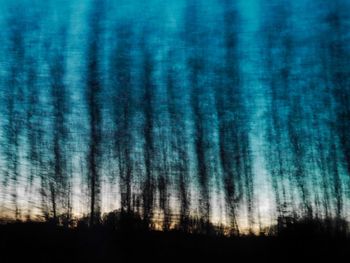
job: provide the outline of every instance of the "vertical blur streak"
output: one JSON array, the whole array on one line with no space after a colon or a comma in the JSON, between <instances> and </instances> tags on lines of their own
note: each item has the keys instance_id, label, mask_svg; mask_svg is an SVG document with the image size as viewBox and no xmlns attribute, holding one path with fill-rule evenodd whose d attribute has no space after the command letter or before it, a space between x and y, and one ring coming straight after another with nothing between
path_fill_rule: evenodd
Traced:
<instances>
[{"instance_id":1,"label":"vertical blur streak","mask_svg":"<svg viewBox=\"0 0 350 263\"><path fill-rule=\"evenodd\" d=\"M101 133L101 109L103 105L101 102L101 89L102 91L99 67L99 55L101 23L103 8L103 3L102 6L98 0L93 0L91 7L91 16L87 19L89 19L90 30L88 38L87 49L87 68L86 91L87 109L89 121L89 136L87 160L90 197L90 225L94 225L100 216L100 169L101 147L102 134Z\"/></svg>"}]
</instances>

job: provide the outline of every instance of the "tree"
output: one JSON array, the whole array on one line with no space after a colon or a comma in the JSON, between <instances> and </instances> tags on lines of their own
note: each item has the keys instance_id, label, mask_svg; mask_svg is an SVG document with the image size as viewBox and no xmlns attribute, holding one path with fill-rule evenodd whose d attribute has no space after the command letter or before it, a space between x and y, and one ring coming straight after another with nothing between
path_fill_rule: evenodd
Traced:
<instances>
[{"instance_id":1,"label":"tree","mask_svg":"<svg viewBox=\"0 0 350 263\"><path fill-rule=\"evenodd\" d=\"M288 171L289 167L287 151L289 142L287 128L287 116L289 108L289 87L288 79L290 72L290 38L288 24L289 15L287 8L280 4L273 3L270 7L271 16L265 21L262 29L265 34L265 44L264 49L265 53L264 70L265 70L263 78L265 80L267 93L269 97L267 104L268 108L266 137L267 147L266 156L267 164L267 168L271 176L273 191L274 189L276 207L278 218L286 218L290 217L290 210L294 205L288 187L291 177Z\"/></svg>"},{"instance_id":2,"label":"tree","mask_svg":"<svg viewBox=\"0 0 350 263\"><path fill-rule=\"evenodd\" d=\"M177 73L173 66L174 56L174 52L170 51L168 60L169 62L166 76L167 98L168 112L169 116L170 134L171 132L170 145L174 156L172 157L171 174L177 177L176 182L180 208L180 213L179 226L184 232L188 231L190 201L189 188L189 165L188 142L186 131L186 116L185 114L186 108L184 104L182 96L185 94L181 93L181 89L176 80Z\"/></svg>"},{"instance_id":3,"label":"tree","mask_svg":"<svg viewBox=\"0 0 350 263\"><path fill-rule=\"evenodd\" d=\"M237 7L228 1L224 2L224 42L225 48L224 61L222 70L222 78L215 90L216 107L218 122L219 157L223 176L226 201L230 225L233 233L239 233L237 221L237 207L244 195L247 199L247 205L249 221L250 226L252 223L252 177L249 141L249 124L244 103L244 97L242 93L242 88L240 67L239 44L238 36L239 22Z\"/></svg>"},{"instance_id":4,"label":"tree","mask_svg":"<svg viewBox=\"0 0 350 263\"><path fill-rule=\"evenodd\" d=\"M102 137L101 124L102 120L101 109L102 105L100 101L101 91L101 82L99 72L99 49L101 29L100 26L103 8L98 1L94 1L92 7L92 11L90 19L90 32L88 41L86 83L86 99L89 122L89 136L87 160L90 197L90 226L94 225L99 221L100 213L100 167L101 145Z\"/></svg>"},{"instance_id":5,"label":"tree","mask_svg":"<svg viewBox=\"0 0 350 263\"><path fill-rule=\"evenodd\" d=\"M51 43L52 47L51 53L48 58L49 62L51 90L50 89L53 107L52 118L52 167L50 172L51 176L49 184L54 222L58 223L60 216L64 216L66 221L70 218L69 181L69 175L67 157L68 159L67 143L68 135L67 120L67 116L69 108L67 85L64 83L65 69L65 54L58 49L65 48L66 40L65 41L66 31L63 27L60 34L61 38L57 43Z\"/></svg>"},{"instance_id":6,"label":"tree","mask_svg":"<svg viewBox=\"0 0 350 263\"><path fill-rule=\"evenodd\" d=\"M113 81L113 85L112 90L113 94L113 101L115 125L115 151L117 155L121 194L121 208L129 213L131 212L132 206L132 178L133 168L131 156L132 148L132 133L131 133L134 108L134 99L132 94L131 63L131 57L130 53L131 45L131 38L130 25L124 24L118 27L117 34L118 38L117 47L114 53L111 72Z\"/></svg>"},{"instance_id":7,"label":"tree","mask_svg":"<svg viewBox=\"0 0 350 263\"><path fill-rule=\"evenodd\" d=\"M154 146L154 87L152 83L152 77L153 67L150 53L146 46L142 43L141 51L143 60L142 63L142 73L141 73L143 93L143 102L142 100L144 119L143 128L144 144L143 155L144 153L145 177L142 191L143 211L143 217L146 223L150 223L153 215L154 195L154 159L156 154Z\"/></svg>"},{"instance_id":8,"label":"tree","mask_svg":"<svg viewBox=\"0 0 350 263\"><path fill-rule=\"evenodd\" d=\"M204 69L204 61L203 56L204 49L201 42L201 33L198 28L198 2L194 1L189 3L185 11L185 26L188 32L186 39L189 53L187 54L188 58L187 63L190 92L190 101L193 119L194 156L196 164L196 171L200 188L199 209L200 215L206 225L210 220L210 199L209 176L209 165L207 158L207 147L205 129L205 114L202 107L205 94L205 90L201 84L201 79Z\"/></svg>"},{"instance_id":9,"label":"tree","mask_svg":"<svg viewBox=\"0 0 350 263\"><path fill-rule=\"evenodd\" d=\"M9 59L9 66L6 86L4 92L5 106L6 104L5 122L4 131L5 143L3 147L6 165L3 185L11 187L11 202L14 209L14 216L17 220L21 217L17 199L18 191L17 187L20 174L20 152L21 132L23 127L24 117L23 104L24 106L24 80L23 67L25 59L25 50L23 24L23 19L17 19L12 12L8 19L9 29Z\"/></svg>"}]
</instances>

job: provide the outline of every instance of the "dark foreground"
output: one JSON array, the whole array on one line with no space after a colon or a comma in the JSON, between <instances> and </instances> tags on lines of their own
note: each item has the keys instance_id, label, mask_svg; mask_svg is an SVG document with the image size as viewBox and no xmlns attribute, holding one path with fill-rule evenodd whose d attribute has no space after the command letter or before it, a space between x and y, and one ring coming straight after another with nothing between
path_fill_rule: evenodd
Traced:
<instances>
[{"instance_id":1,"label":"dark foreground","mask_svg":"<svg viewBox=\"0 0 350 263\"><path fill-rule=\"evenodd\" d=\"M350 242L348 238L339 236L291 234L280 236L253 236L235 237L211 236L188 234L173 231L167 232L146 231L132 232L115 231L104 227L100 227L93 229L83 228L69 229L46 224L32 223L13 223L5 225L0 225L0 262L131 262L208 262L208 260L216 260L213 262L249 262L253 261L264 262L278 261L283 262L348 262L343 260L350 258Z\"/></svg>"}]
</instances>

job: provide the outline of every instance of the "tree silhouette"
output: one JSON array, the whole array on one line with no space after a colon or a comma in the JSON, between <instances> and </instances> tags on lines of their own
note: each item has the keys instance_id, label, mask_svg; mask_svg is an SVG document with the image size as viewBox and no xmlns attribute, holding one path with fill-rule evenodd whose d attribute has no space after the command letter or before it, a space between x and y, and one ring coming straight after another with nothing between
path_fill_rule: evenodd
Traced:
<instances>
[{"instance_id":1,"label":"tree silhouette","mask_svg":"<svg viewBox=\"0 0 350 263\"><path fill-rule=\"evenodd\" d=\"M207 152L205 128L205 114L202 107L205 92L204 88L201 84L201 74L203 74L204 68L203 51L204 53L203 47L201 47L201 33L198 28L198 13L196 0L187 5L185 13L185 27L188 31L188 35L186 37L189 52L188 56L187 65L189 73L190 97L191 108L192 112L194 149L194 153L196 165L196 171L200 188L199 195L199 211L201 219L207 224L210 219L210 200L209 177L209 164L207 161Z\"/></svg>"},{"instance_id":2,"label":"tree silhouette","mask_svg":"<svg viewBox=\"0 0 350 263\"><path fill-rule=\"evenodd\" d=\"M122 209L131 212L132 206L132 161L131 157L132 147L132 132L131 134L134 107L133 102L131 76L131 57L130 53L131 45L131 34L129 25L127 24L118 27L117 36L119 36L112 65L113 65L112 74L114 74L113 79L113 84L116 85L111 88L115 90L113 99L114 115L116 124L115 141L115 148L118 161L121 195L121 205Z\"/></svg>"},{"instance_id":3,"label":"tree silhouette","mask_svg":"<svg viewBox=\"0 0 350 263\"><path fill-rule=\"evenodd\" d=\"M61 44L59 41L59 47L53 46L49 59L51 90L52 103L53 107L52 118L52 167L50 172L51 176L49 185L50 189L53 214L53 219L56 224L59 220L59 217L64 216L67 221L70 215L69 199L70 197L69 188L69 175L67 157L68 159L67 142L68 136L67 121L68 109L69 105L67 88L64 80L65 72L65 55L57 49L60 48L65 47L66 37L66 31L63 27L61 31Z\"/></svg>"},{"instance_id":4,"label":"tree silhouette","mask_svg":"<svg viewBox=\"0 0 350 263\"><path fill-rule=\"evenodd\" d=\"M86 99L89 122L89 136L87 160L90 197L90 225L92 226L99 221L100 213L100 165L102 133L101 128L101 107L102 105L100 101L101 91L101 82L99 72L99 59L100 29L103 7L95 0L91 11L90 24L90 34L87 53Z\"/></svg>"},{"instance_id":5,"label":"tree silhouette","mask_svg":"<svg viewBox=\"0 0 350 263\"><path fill-rule=\"evenodd\" d=\"M186 133L186 126L185 111L186 109L182 101L180 89L181 89L176 80L176 72L172 63L174 54L173 52L169 52L169 64L166 79L168 101L167 102L170 122L171 142L171 147L174 152L173 162L171 172L172 175L176 174L177 182L177 189L180 205L180 211L179 226L184 232L188 231L189 211L190 206L189 185L189 166L188 141Z\"/></svg>"},{"instance_id":6,"label":"tree silhouette","mask_svg":"<svg viewBox=\"0 0 350 263\"><path fill-rule=\"evenodd\" d=\"M143 217L146 222L151 223L153 215L154 195L154 158L156 154L154 146L154 87L152 81L152 74L153 68L151 55L142 42L141 50L143 58L142 65L142 85L143 89L142 102L144 118L143 129L144 143L144 147L143 151L144 157L145 177L142 189L143 213Z\"/></svg>"}]
</instances>

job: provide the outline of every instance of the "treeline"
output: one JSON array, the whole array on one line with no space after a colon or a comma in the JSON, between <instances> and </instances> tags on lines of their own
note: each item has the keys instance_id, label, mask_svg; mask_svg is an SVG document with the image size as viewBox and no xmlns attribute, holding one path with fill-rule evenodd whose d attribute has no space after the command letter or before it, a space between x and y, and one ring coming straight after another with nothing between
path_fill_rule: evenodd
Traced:
<instances>
[{"instance_id":1,"label":"treeline","mask_svg":"<svg viewBox=\"0 0 350 263\"><path fill-rule=\"evenodd\" d=\"M281 227L306 219L324 220L344 231L349 203L350 141L348 134L350 123L350 51L347 45L349 16L345 11L346 1L339 0L329 4L321 1L271 1L250 6L242 1L181 1L161 5L152 0L148 4L91 0L84 4L74 0L63 6L51 1L41 4L22 0L15 3L7 2L1 10L0 87L0 166L1 170L0 213L2 218L24 220L44 220L68 226L78 218L87 218L87 225L94 226L114 216L105 214L117 209L131 218L137 217L149 228L168 230L175 227L188 232L198 228L207 233L212 232L215 224L234 234L250 231L257 232L276 224Z\"/></svg>"}]
</instances>

